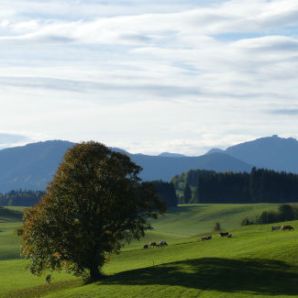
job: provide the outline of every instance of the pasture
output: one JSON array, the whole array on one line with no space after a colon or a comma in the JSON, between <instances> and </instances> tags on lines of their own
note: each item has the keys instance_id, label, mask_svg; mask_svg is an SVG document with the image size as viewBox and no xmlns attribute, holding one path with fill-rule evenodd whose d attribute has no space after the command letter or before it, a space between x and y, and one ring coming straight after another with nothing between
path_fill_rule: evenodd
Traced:
<instances>
[{"instance_id":1,"label":"pasture","mask_svg":"<svg viewBox=\"0 0 298 298\"><path fill-rule=\"evenodd\" d=\"M178 297L298 297L297 281L298 277L298 221L289 222L295 227L295 231L271 231L271 225L257 225L241 227L240 222L245 216L252 217L266 210L275 210L278 206L271 204L245 205L219 205L203 205L181 206L171 211L153 223L153 228L141 242L136 241L125 247L119 255L113 255L102 271L109 277L100 282L86 285L79 278L75 278L65 273L54 273L52 285L45 285L44 276L38 277L32 276L26 269L26 261L18 258L19 244L16 230L20 224L20 210L10 209L0 217L0 297L22 298L29 297L53 297L94 298L109 297L113 298L148 297ZM220 222L223 229L233 234L232 239L222 238L214 233L211 241L197 241L201 236L209 234L213 229L215 222ZM142 249L144 243L165 239L170 245L164 248L150 248L146 250Z\"/></svg>"}]
</instances>

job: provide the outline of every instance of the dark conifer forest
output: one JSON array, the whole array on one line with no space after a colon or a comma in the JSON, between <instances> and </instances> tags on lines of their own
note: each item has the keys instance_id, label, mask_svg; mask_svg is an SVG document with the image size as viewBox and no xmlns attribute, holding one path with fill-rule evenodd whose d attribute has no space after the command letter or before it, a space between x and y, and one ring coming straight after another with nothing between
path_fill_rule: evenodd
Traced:
<instances>
[{"instance_id":1,"label":"dark conifer forest","mask_svg":"<svg viewBox=\"0 0 298 298\"><path fill-rule=\"evenodd\" d=\"M284 172L276 172L271 170L259 169L253 168L250 173L234 173L230 172L224 173L217 173L213 171L197 170L192 170L179 176L175 176L172 180L180 202L183 203L253 203L270 202L274 203L291 202L298 202L298 175Z\"/></svg>"}]
</instances>

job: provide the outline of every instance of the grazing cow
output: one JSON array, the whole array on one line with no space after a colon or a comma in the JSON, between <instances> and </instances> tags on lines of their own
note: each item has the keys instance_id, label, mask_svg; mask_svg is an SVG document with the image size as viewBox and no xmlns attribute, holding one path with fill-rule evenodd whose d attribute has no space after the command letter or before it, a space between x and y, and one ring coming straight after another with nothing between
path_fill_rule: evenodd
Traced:
<instances>
[{"instance_id":1,"label":"grazing cow","mask_svg":"<svg viewBox=\"0 0 298 298\"><path fill-rule=\"evenodd\" d=\"M166 241L165 240L161 240L158 245L159 247L163 247L168 245Z\"/></svg>"},{"instance_id":2,"label":"grazing cow","mask_svg":"<svg viewBox=\"0 0 298 298\"><path fill-rule=\"evenodd\" d=\"M158 246L157 245L157 243L155 242L151 242L150 241L149 246L154 247Z\"/></svg>"},{"instance_id":3,"label":"grazing cow","mask_svg":"<svg viewBox=\"0 0 298 298\"><path fill-rule=\"evenodd\" d=\"M222 237L228 237L230 235L229 232L221 232L218 234Z\"/></svg>"},{"instance_id":4,"label":"grazing cow","mask_svg":"<svg viewBox=\"0 0 298 298\"><path fill-rule=\"evenodd\" d=\"M211 234L210 236L204 236L200 239L203 241L207 240L211 240L212 238Z\"/></svg>"},{"instance_id":5,"label":"grazing cow","mask_svg":"<svg viewBox=\"0 0 298 298\"><path fill-rule=\"evenodd\" d=\"M294 227L290 225L282 225L281 228L281 230L286 231L286 230L291 231L289 230L294 230Z\"/></svg>"},{"instance_id":6,"label":"grazing cow","mask_svg":"<svg viewBox=\"0 0 298 298\"><path fill-rule=\"evenodd\" d=\"M281 226L272 226L272 231L274 231L281 230Z\"/></svg>"},{"instance_id":7,"label":"grazing cow","mask_svg":"<svg viewBox=\"0 0 298 298\"><path fill-rule=\"evenodd\" d=\"M147 245L146 243L143 247L143 249L148 249L149 247L148 243Z\"/></svg>"}]
</instances>

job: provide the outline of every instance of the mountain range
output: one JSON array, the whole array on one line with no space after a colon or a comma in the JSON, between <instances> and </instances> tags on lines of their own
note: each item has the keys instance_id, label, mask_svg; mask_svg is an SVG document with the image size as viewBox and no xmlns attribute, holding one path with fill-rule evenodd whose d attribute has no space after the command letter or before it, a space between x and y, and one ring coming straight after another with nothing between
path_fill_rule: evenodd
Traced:
<instances>
[{"instance_id":1,"label":"mountain range","mask_svg":"<svg viewBox=\"0 0 298 298\"><path fill-rule=\"evenodd\" d=\"M298 173L298 140L291 138L281 138L277 136L272 136L258 139L232 146L224 150L218 149L212 149L205 155L194 157L185 156L180 154L166 152L157 156L153 156L141 154L132 154L120 149L114 148L113 150L122 152L129 155L134 162L141 166L143 170L140 175L143 180L163 180L168 181L174 176L192 169L200 169L213 170L219 172L249 172L253 166L260 168L266 168L281 171L285 171ZM23 189L28 190L44 190L46 186L53 176L66 151L76 143L65 141L56 140L29 144L21 147L9 148L0 150L0 192L7 192L11 190Z\"/></svg>"}]
</instances>

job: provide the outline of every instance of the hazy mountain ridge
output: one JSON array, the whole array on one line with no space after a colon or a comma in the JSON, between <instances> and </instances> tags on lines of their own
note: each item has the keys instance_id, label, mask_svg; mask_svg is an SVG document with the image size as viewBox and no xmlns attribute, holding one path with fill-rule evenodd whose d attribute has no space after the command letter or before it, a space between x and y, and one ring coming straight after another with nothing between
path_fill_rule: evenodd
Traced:
<instances>
[{"instance_id":1,"label":"hazy mountain ridge","mask_svg":"<svg viewBox=\"0 0 298 298\"><path fill-rule=\"evenodd\" d=\"M22 147L11 148L0 150L0 192L7 192L14 189L35 190L44 190L46 186L53 176L67 149L75 144L67 141L47 141L27 145ZM162 180L169 181L173 176L192 169L203 169L219 171L234 171L236 172L249 171L252 166L226 154L218 153L196 157L190 157L178 155L158 156L150 156L142 154L131 154L118 148L112 150L128 154L132 160L142 167L141 178L145 180Z\"/></svg>"},{"instance_id":2,"label":"hazy mountain ridge","mask_svg":"<svg viewBox=\"0 0 298 298\"><path fill-rule=\"evenodd\" d=\"M26 145L26 146L4 149L0 151L0 192L6 192L15 189L22 189L43 190L46 186L53 176L67 149L74 145L73 143L65 141L48 141L46 142L40 142Z\"/></svg>"},{"instance_id":3,"label":"hazy mountain ridge","mask_svg":"<svg viewBox=\"0 0 298 298\"><path fill-rule=\"evenodd\" d=\"M293 138L282 138L275 135L274 136L261 138L229 147L224 152L247 163L252 164L259 168L265 168L272 169L278 171L285 171L289 172L298 173L298 141Z\"/></svg>"},{"instance_id":4,"label":"hazy mountain ridge","mask_svg":"<svg viewBox=\"0 0 298 298\"><path fill-rule=\"evenodd\" d=\"M189 170L194 169L201 169L212 170L220 172L230 171L237 172L245 172L251 170L252 166L226 154L218 153L214 153L212 154L199 156L197 157L169 157L153 156L149 156L138 154L131 154L130 156L132 160L138 164L143 168L143 172L141 173L141 177L146 180L169 180L176 175Z\"/></svg>"},{"instance_id":5,"label":"hazy mountain ridge","mask_svg":"<svg viewBox=\"0 0 298 298\"><path fill-rule=\"evenodd\" d=\"M224 150L215 149L202 156L192 157L179 154L166 152L156 156L152 156L143 154L132 154L119 148L111 148L116 151L124 153L129 155L133 161L142 167L141 178L145 180L163 180L168 181L173 177L187 171L199 169L212 170L219 172L249 172L253 166L283 171L298 173L298 141L292 138L285 139L276 136L259 139L232 146ZM0 150L0 192L7 192L14 189L35 190L44 190L46 186L53 176L67 149L75 145L72 142L55 140L30 144L25 146L5 149Z\"/></svg>"}]
</instances>

